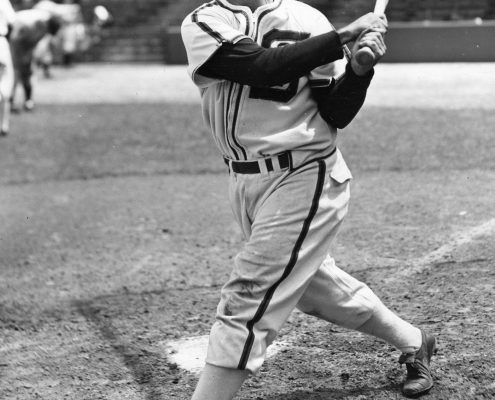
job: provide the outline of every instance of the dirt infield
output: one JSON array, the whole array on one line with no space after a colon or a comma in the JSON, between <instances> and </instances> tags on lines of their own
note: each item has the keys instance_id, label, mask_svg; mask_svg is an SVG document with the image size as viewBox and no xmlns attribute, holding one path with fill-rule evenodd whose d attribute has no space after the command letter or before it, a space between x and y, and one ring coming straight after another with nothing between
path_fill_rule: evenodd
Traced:
<instances>
[{"instance_id":1,"label":"dirt infield","mask_svg":"<svg viewBox=\"0 0 495 400\"><path fill-rule=\"evenodd\" d=\"M228 203L225 170L201 125L196 89L189 83L183 67L84 65L54 71L54 81L39 79L35 88L36 112L14 116L12 137L0 139L0 399L147 399L189 399L198 376L173 362L166 345L174 340L207 335L213 320L220 287L229 275L233 257L242 249L243 239L233 220ZM494 97L493 64L450 64L446 65L385 65L379 69L362 116L341 134L341 143L354 175L350 213L332 252L340 266L371 286L388 306L410 321L437 334L440 350L433 364L435 387L424 399L495 399L494 301L495 277L495 178L493 120ZM398 399L404 372L397 364L398 353L384 343L294 312L277 339L284 346L265 364L259 376L248 379L237 399Z\"/></svg>"}]
</instances>

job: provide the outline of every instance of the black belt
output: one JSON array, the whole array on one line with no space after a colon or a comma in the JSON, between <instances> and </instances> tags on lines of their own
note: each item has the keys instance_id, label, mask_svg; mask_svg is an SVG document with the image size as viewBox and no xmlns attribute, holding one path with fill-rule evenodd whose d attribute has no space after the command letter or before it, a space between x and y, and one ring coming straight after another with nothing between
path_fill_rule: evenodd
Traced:
<instances>
[{"instance_id":1,"label":"black belt","mask_svg":"<svg viewBox=\"0 0 495 400\"><path fill-rule=\"evenodd\" d=\"M233 172L241 174L256 174L261 173L260 167L258 161L231 161L226 158L223 159L228 166L230 164ZM280 169L285 169L290 167L290 157L289 153L284 153L277 156L279 161ZM272 172L274 170L273 165L271 158L262 159L266 164L268 172Z\"/></svg>"}]
</instances>

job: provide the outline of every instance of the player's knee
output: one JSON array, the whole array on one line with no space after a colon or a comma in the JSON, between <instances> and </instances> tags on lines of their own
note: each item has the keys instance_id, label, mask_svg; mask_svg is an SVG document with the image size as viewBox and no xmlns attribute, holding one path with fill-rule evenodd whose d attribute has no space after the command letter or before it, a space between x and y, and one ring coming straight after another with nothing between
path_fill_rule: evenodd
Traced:
<instances>
[{"instance_id":1,"label":"player's knee","mask_svg":"<svg viewBox=\"0 0 495 400\"><path fill-rule=\"evenodd\" d=\"M365 322L371 318L379 301L377 297L374 293L366 284L362 283L359 289L356 293L354 300L358 305L354 308L353 313L354 313L353 318L350 322L348 327L353 329L361 325Z\"/></svg>"},{"instance_id":2,"label":"player's knee","mask_svg":"<svg viewBox=\"0 0 495 400\"><path fill-rule=\"evenodd\" d=\"M354 329L364 323L371 318L379 301L377 297L369 287L362 282L357 289L352 293L350 293L347 300L339 304L340 307L332 313L333 318L328 321L345 328Z\"/></svg>"},{"instance_id":3,"label":"player's knee","mask_svg":"<svg viewBox=\"0 0 495 400\"><path fill-rule=\"evenodd\" d=\"M218 310L219 314L228 317L237 316L249 307L251 306L251 303L259 301L264 295L264 289L259 280L254 277L247 276L239 276L229 281L222 290L222 295L221 306Z\"/></svg>"}]
</instances>

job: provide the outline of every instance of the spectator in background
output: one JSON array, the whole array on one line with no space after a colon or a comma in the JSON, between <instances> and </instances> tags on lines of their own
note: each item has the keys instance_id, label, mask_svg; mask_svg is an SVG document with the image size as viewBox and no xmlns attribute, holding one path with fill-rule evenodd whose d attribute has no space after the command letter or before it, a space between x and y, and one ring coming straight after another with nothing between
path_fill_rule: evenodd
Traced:
<instances>
[{"instance_id":1,"label":"spectator in background","mask_svg":"<svg viewBox=\"0 0 495 400\"><path fill-rule=\"evenodd\" d=\"M79 44L83 39L85 32L82 10L81 5L73 3L73 0L64 0L64 4L58 4L48 0L44 0L37 3L33 8L46 10L56 15L59 15L63 22L60 30L53 38L51 42L52 46L60 51L61 60L63 65L68 66L72 65L75 56L79 51Z\"/></svg>"},{"instance_id":2,"label":"spectator in background","mask_svg":"<svg viewBox=\"0 0 495 400\"><path fill-rule=\"evenodd\" d=\"M65 24L64 25L59 33L61 39L62 59L63 66L71 66L78 51L78 44L82 38L80 37L85 34L84 30L82 9L78 1L72 0L63 0L62 4L66 5L66 9L64 15Z\"/></svg>"},{"instance_id":3,"label":"spectator in background","mask_svg":"<svg viewBox=\"0 0 495 400\"><path fill-rule=\"evenodd\" d=\"M12 6L11 2L8 0L0 0L0 37L8 37L10 32L13 24L16 18L15 11Z\"/></svg>"},{"instance_id":4,"label":"spectator in background","mask_svg":"<svg viewBox=\"0 0 495 400\"><path fill-rule=\"evenodd\" d=\"M14 85L14 71L12 57L8 40L13 25L16 19L16 14L9 0L0 0L0 98L3 108L2 114L0 136L6 136L9 130L9 121L11 107L10 102Z\"/></svg>"}]
</instances>

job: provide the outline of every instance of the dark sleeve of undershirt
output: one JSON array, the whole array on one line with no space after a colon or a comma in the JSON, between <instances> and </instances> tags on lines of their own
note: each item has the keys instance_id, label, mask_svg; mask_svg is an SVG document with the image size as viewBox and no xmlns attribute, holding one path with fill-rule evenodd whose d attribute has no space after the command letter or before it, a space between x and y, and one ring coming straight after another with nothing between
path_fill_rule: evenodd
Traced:
<instances>
[{"instance_id":1,"label":"dark sleeve of undershirt","mask_svg":"<svg viewBox=\"0 0 495 400\"><path fill-rule=\"evenodd\" d=\"M359 111L364 102L369 85L374 74L374 70L369 71L365 76L359 76L353 71L350 61L346 67L346 71L344 75L336 81L334 79L329 87L312 88L313 95L317 102L320 113L324 120L335 128L341 129L345 127L352 121Z\"/></svg>"},{"instance_id":2,"label":"dark sleeve of undershirt","mask_svg":"<svg viewBox=\"0 0 495 400\"><path fill-rule=\"evenodd\" d=\"M343 58L343 48L337 33L334 31L275 48L264 48L250 39L244 39L235 44L226 42L198 69L197 74L212 78L231 81L242 84L255 87L270 87L283 85L301 77L318 67Z\"/></svg>"}]
</instances>

